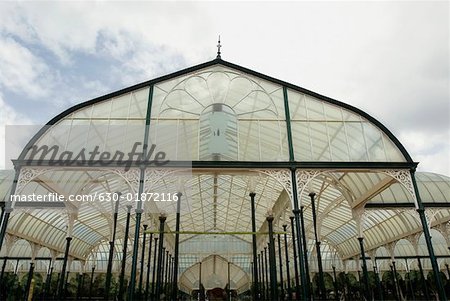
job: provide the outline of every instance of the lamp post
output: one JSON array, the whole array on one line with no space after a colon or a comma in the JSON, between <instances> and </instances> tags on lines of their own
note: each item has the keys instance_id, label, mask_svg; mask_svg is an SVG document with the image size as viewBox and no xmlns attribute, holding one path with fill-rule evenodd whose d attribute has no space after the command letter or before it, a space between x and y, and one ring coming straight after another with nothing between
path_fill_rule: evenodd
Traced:
<instances>
[{"instance_id":1,"label":"lamp post","mask_svg":"<svg viewBox=\"0 0 450 301\"><path fill-rule=\"evenodd\" d=\"M317 229L317 220L315 204L315 198L316 194L313 190L312 185L310 185L309 188L309 194L311 201L313 224L315 238L316 244L316 249L318 265L319 275L319 293L320 299L325 299L326 297L326 292L324 282L324 278L322 262L321 256L320 245L321 243L318 236Z\"/></svg>"}]
</instances>

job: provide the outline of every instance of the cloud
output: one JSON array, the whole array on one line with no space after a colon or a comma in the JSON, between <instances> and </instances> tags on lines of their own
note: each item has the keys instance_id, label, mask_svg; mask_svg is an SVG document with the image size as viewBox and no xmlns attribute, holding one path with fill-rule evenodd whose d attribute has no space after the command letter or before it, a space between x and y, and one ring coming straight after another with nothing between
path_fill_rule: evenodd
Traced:
<instances>
[{"instance_id":1,"label":"cloud","mask_svg":"<svg viewBox=\"0 0 450 301\"><path fill-rule=\"evenodd\" d=\"M17 49L7 61L9 75L3 85L6 92L29 93L28 97L36 96L47 120L68 106L136 83L214 58L217 35L222 35L222 57L227 60L354 105L378 119L397 136L423 168L450 175L450 167L434 163L433 158L437 160L450 156L448 146L442 144L449 136L450 126L449 63L449 2L441 2L259 2L257 11L253 2L104 2L15 2L0 3L0 36L9 49ZM8 97L5 101L15 109L17 99ZM427 150L416 143L421 139L432 147ZM25 76L20 79L14 72L23 68ZM20 87L29 85L31 90L23 92ZM41 109L30 106L30 112Z\"/></svg>"},{"instance_id":2,"label":"cloud","mask_svg":"<svg viewBox=\"0 0 450 301\"><path fill-rule=\"evenodd\" d=\"M5 126L10 125L29 125L33 124L32 120L20 113L14 110L13 108L6 104L1 93L0 94L0 145L3 147L0 147L0 169L5 169L6 165L5 158L6 149L10 147L6 145L5 134Z\"/></svg>"},{"instance_id":3,"label":"cloud","mask_svg":"<svg viewBox=\"0 0 450 301\"><path fill-rule=\"evenodd\" d=\"M48 95L47 87L49 86L51 81L44 75L48 73L48 67L44 61L35 55L28 49L19 44L13 39L9 37L4 38L0 37L0 85L20 95L25 95L31 98L37 98L44 97Z\"/></svg>"}]
</instances>

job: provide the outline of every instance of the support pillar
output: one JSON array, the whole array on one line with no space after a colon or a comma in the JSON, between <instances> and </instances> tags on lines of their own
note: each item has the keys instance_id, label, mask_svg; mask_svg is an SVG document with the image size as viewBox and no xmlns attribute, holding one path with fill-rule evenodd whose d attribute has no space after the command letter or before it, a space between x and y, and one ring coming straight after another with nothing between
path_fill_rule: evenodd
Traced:
<instances>
[{"instance_id":1,"label":"support pillar","mask_svg":"<svg viewBox=\"0 0 450 301\"><path fill-rule=\"evenodd\" d=\"M164 278L165 295L167 295L168 281L169 263L170 258L169 257L169 252L170 251L166 250L165 261Z\"/></svg>"},{"instance_id":2,"label":"support pillar","mask_svg":"<svg viewBox=\"0 0 450 301\"><path fill-rule=\"evenodd\" d=\"M311 201L312 214L313 222L314 233L316 245L316 252L318 264L319 276L319 281L318 285L319 291L319 298L323 300L327 299L326 298L326 291L324 282L324 278L322 262L320 246L321 242L317 232L317 218L315 206L315 195L317 195L313 192L310 192L309 194Z\"/></svg>"},{"instance_id":3,"label":"support pillar","mask_svg":"<svg viewBox=\"0 0 450 301\"><path fill-rule=\"evenodd\" d=\"M161 291L162 279L162 269L163 249L164 229L166 217L165 215L161 215L159 218L160 223L159 232L159 242L158 253L157 270L155 292L155 300L159 300Z\"/></svg>"},{"instance_id":4,"label":"support pillar","mask_svg":"<svg viewBox=\"0 0 450 301\"><path fill-rule=\"evenodd\" d=\"M278 246L279 267L280 279L281 299L284 300L284 291L283 274L283 266L282 257L281 242L281 238L280 234L277 234Z\"/></svg>"},{"instance_id":5,"label":"support pillar","mask_svg":"<svg viewBox=\"0 0 450 301\"><path fill-rule=\"evenodd\" d=\"M155 240L154 249L153 261L152 280L151 295L150 299L153 300L155 300L156 287L155 288L156 274L157 267L158 249L157 251L158 243L158 237L155 237L154 240Z\"/></svg>"},{"instance_id":6,"label":"support pillar","mask_svg":"<svg viewBox=\"0 0 450 301\"><path fill-rule=\"evenodd\" d=\"M204 294L202 284L202 262L199 262L199 290L200 300L204 300Z\"/></svg>"},{"instance_id":7,"label":"support pillar","mask_svg":"<svg viewBox=\"0 0 450 301\"><path fill-rule=\"evenodd\" d=\"M34 267L34 263L32 262L31 261L29 271L27 279L27 281L25 289L25 300L29 300L29 297L33 298L31 297L33 296L29 296L31 285L31 284L33 277Z\"/></svg>"},{"instance_id":8,"label":"support pillar","mask_svg":"<svg viewBox=\"0 0 450 301\"><path fill-rule=\"evenodd\" d=\"M433 247L430 233L427 221L425 214L425 209L421 200L420 194L417 185L414 173L414 171L411 171L411 178L414 189L415 194L418 208L416 209L419 214L420 219L422 224L424 236L429 254L431 263L433 270L433 274L437 289L439 298L440 301L446 301L447 299L445 291L441 280L440 273Z\"/></svg>"},{"instance_id":9,"label":"support pillar","mask_svg":"<svg viewBox=\"0 0 450 301\"><path fill-rule=\"evenodd\" d=\"M230 301L231 301L231 289L230 272L230 262L227 262L227 280L228 284L227 287L228 285L227 294L227 300Z\"/></svg>"},{"instance_id":10,"label":"support pillar","mask_svg":"<svg viewBox=\"0 0 450 301\"><path fill-rule=\"evenodd\" d=\"M290 273L290 264L288 248L287 237L287 226L288 225L284 224L282 225L284 233L284 237L285 257L286 266L287 284L287 288L288 300L291 300L292 298L291 282Z\"/></svg>"},{"instance_id":11,"label":"support pillar","mask_svg":"<svg viewBox=\"0 0 450 301\"><path fill-rule=\"evenodd\" d=\"M135 211L135 230L132 257L131 272L128 290L128 297L127 301L131 301L134 300L136 280L137 265L138 253L139 243L140 229L141 217L144 209L138 208ZM142 194L141 187L140 188L140 195ZM139 200L139 204L140 204L142 200Z\"/></svg>"},{"instance_id":12,"label":"support pillar","mask_svg":"<svg viewBox=\"0 0 450 301\"><path fill-rule=\"evenodd\" d=\"M367 300L370 300L370 293L368 279L368 273L366 259L364 247L364 241L363 243L364 238L362 237L358 237L358 239L360 247L361 255L363 263L362 268L363 268L364 288L365 292L364 294Z\"/></svg>"},{"instance_id":13,"label":"support pillar","mask_svg":"<svg viewBox=\"0 0 450 301\"><path fill-rule=\"evenodd\" d=\"M295 240L296 234L295 236L294 218L293 216L290 217L291 223L292 241L293 251L294 263L295 283L295 289L296 295L295 300L299 300L300 296L300 290L299 277L298 266L297 257L297 253L296 248L297 250L296 238Z\"/></svg>"},{"instance_id":14,"label":"support pillar","mask_svg":"<svg viewBox=\"0 0 450 301\"><path fill-rule=\"evenodd\" d=\"M251 199L251 208L252 230L252 248L253 262L255 263L253 266L253 299L255 300L259 300L259 291L258 276L257 263L256 265L257 259L257 251L256 232L255 201L255 193L252 191L249 195Z\"/></svg>"},{"instance_id":15,"label":"support pillar","mask_svg":"<svg viewBox=\"0 0 450 301\"><path fill-rule=\"evenodd\" d=\"M4 260L3 261L0 277L0 283L3 283L3 279L7 263L8 257L9 256L5 256Z\"/></svg>"},{"instance_id":16,"label":"support pillar","mask_svg":"<svg viewBox=\"0 0 450 301\"><path fill-rule=\"evenodd\" d=\"M119 278L119 287L118 298L120 301L124 300L124 282L126 265L127 249L128 243L129 229L131 214L131 210L132 206L131 205L127 205L127 214L125 230L125 234L123 244L122 260L121 265L121 270Z\"/></svg>"},{"instance_id":17,"label":"support pillar","mask_svg":"<svg viewBox=\"0 0 450 301\"><path fill-rule=\"evenodd\" d=\"M163 247L162 254L162 259L160 268L161 280L160 285L161 287L159 291L159 295L163 294L164 293L165 285L164 279L165 273L166 254L166 249L167 248Z\"/></svg>"},{"instance_id":18,"label":"support pillar","mask_svg":"<svg viewBox=\"0 0 450 301\"><path fill-rule=\"evenodd\" d=\"M377 288L378 292L378 296L380 301L383 301L383 293L382 288L380 283L379 274L377 270L376 263L373 267L375 278Z\"/></svg>"},{"instance_id":19,"label":"support pillar","mask_svg":"<svg viewBox=\"0 0 450 301\"><path fill-rule=\"evenodd\" d=\"M147 301L147 299L148 301L150 276L151 260L152 245L153 239L153 233L150 233L149 244L149 248L147 262L147 267L146 282L145 295L144 299Z\"/></svg>"},{"instance_id":20,"label":"support pillar","mask_svg":"<svg viewBox=\"0 0 450 301\"><path fill-rule=\"evenodd\" d=\"M273 215L270 215L266 217L266 221L268 222L269 234L269 261L270 263L269 267L270 279L270 292L271 300L278 300L277 278L276 271L276 265L275 244L273 232L273 221L274 219Z\"/></svg>"},{"instance_id":21,"label":"support pillar","mask_svg":"<svg viewBox=\"0 0 450 301\"><path fill-rule=\"evenodd\" d=\"M447 278L450 279L450 271L448 263L445 263L445 265L447 273Z\"/></svg>"},{"instance_id":22,"label":"support pillar","mask_svg":"<svg viewBox=\"0 0 450 301\"><path fill-rule=\"evenodd\" d=\"M53 269L54 269L53 265L53 261L49 264L51 264L51 266L47 275L45 283L44 290L43 299L45 299L45 297L50 295L50 286L52 277Z\"/></svg>"},{"instance_id":23,"label":"support pillar","mask_svg":"<svg viewBox=\"0 0 450 301\"><path fill-rule=\"evenodd\" d=\"M335 300L339 300L338 295L337 277L336 272L336 268L333 264L332 268L333 272L333 283L335 294Z\"/></svg>"},{"instance_id":24,"label":"support pillar","mask_svg":"<svg viewBox=\"0 0 450 301\"><path fill-rule=\"evenodd\" d=\"M64 256L63 264L60 276L61 278L59 283L58 292L58 296L60 299L64 299L65 291L64 293L65 276L67 265L69 249L70 249L70 245L72 238L73 237L66 237L66 244Z\"/></svg>"},{"instance_id":25,"label":"support pillar","mask_svg":"<svg viewBox=\"0 0 450 301\"><path fill-rule=\"evenodd\" d=\"M6 200L5 204L5 208L3 210L3 217L1 221L0 228L0 251L2 248L3 243L6 233L6 231L9 219L12 209L10 205L8 205L9 200ZM15 174L14 178L9 195L6 196L10 197L8 196L13 195L16 193L16 189L20 173L20 167L15 167Z\"/></svg>"},{"instance_id":26,"label":"support pillar","mask_svg":"<svg viewBox=\"0 0 450 301\"><path fill-rule=\"evenodd\" d=\"M115 200L114 212L113 217L113 225L111 241L109 243L110 245L108 263L106 276L105 285L105 300L109 300L110 287L111 283L112 273L112 269L114 253L114 249L116 233L117 222L118 214L118 208L119 204L120 194L116 193L115 196L118 196L117 200Z\"/></svg>"},{"instance_id":27,"label":"support pillar","mask_svg":"<svg viewBox=\"0 0 450 301\"><path fill-rule=\"evenodd\" d=\"M395 292L395 296L396 300L400 300L400 297L397 284L396 273L395 269L394 268L395 262L394 260L390 266L392 276L394 285Z\"/></svg>"},{"instance_id":28,"label":"support pillar","mask_svg":"<svg viewBox=\"0 0 450 301\"><path fill-rule=\"evenodd\" d=\"M308 256L308 252L306 236L305 229L306 229L304 221L304 206L300 206L300 216L301 226L302 238L305 267L306 281L307 285L306 286L306 293L308 297L309 295L310 297L312 288L311 287L311 282L309 270Z\"/></svg>"},{"instance_id":29,"label":"support pillar","mask_svg":"<svg viewBox=\"0 0 450 301\"><path fill-rule=\"evenodd\" d=\"M429 292L428 291L428 287L426 281L426 280L423 269L421 262L421 261L420 257L417 257L419 270L421 275L421 282L424 289L423 293L424 293L427 300L430 300Z\"/></svg>"},{"instance_id":30,"label":"support pillar","mask_svg":"<svg viewBox=\"0 0 450 301\"><path fill-rule=\"evenodd\" d=\"M91 276L89 290L89 300L93 299L92 298L92 292L94 279L95 265L93 265L91 272Z\"/></svg>"},{"instance_id":31,"label":"support pillar","mask_svg":"<svg viewBox=\"0 0 450 301\"><path fill-rule=\"evenodd\" d=\"M306 279L306 273L304 264L302 240L301 235L301 224L299 215L300 213L297 188L297 183L295 169L291 169L292 190L293 200L293 204L294 210L293 210L295 221L296 230L297 238L298 258L301 277L300 282L301 280L302 300L306 301L311 297L308 293Z\"/></svg>"},{"instance_id":32,"label":"support pillar","mask_svg":"<svg viewBox=\"0 0 450 301\"><path fill-rule=\"evenodd\" d=\"M259 277L261 286L260 284L259 298L262 300L265 300L265 296L264 277L264 272L262 257L262 251L261 254L258 254L259 275Z\"/></svg>"},{"instance_id":33,"label":"support pillar","mask_svg":"<svg viewBox=\"0 0 450 301\"><path fill-rule=\"evenodd\" d=\"M144 224L143 227L143 240L141 258L140 271L138 289L139 295L142 300L143 293L142 291L143 283L143 277L144 269L145 255L146 237L147 233L146 233L148 225Z\"/></svg>"},{"instance_id":34,"label":"support pillar","mask_svg":"<svg viewBox=\"0 0 450 301\"><path fill-rule=\"evenodd\" d=\"M173 274L172 279L172 300L177 300L178 298L178 278L179 256L179 240L180 222L181 201L182 193L178 191L177 195L178 199L177 200L176 224L175 231L176 231L175 236L174 262Z\"/></svg>"},{"instance_id":35,"label":"support pillar","mask_svg":"<svg viewBox=\"0 0 450 301\"><path fill-rule=\"evenodd\" d=\"M271 298L270 293L270 280L269 267L269 263L267 259L267 247L264 247L264 253L263 251L264 259L264 265L266 276L266 298Z\"/></svg>"},{"instance_id":36,"label":"support pillar","mask_svg":"<svg viewBox=\"0 0 450 301\"><path fill-rule=\"evenodd\" d=\"M408 292L408 290L411 295L412 301L415 301L414 293L414 289L411 280L411 275L410 270L408 264L408 260L409 259L405 258L405 263L406 271L408 275L408 280L406 284L407 288L407 292ZM406 276L405 278L405 283L406 281Z\"/></svg>"}]
</instances>

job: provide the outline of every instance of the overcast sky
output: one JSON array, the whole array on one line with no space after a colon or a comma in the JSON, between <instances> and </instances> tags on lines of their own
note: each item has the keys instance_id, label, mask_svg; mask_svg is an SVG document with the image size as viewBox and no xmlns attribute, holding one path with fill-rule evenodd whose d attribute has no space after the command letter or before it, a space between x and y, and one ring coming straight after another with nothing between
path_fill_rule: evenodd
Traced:
<instances>
[{"instance_id":1,"label":"overcast sky","mask_svg":"<svg viewBox=\"0 0 450 301\"><path fill-rule=\"evenodd\" d=\"M422 170L450 175L450 81L449 2L407 2L403 1L361 2L174 2L0 2L0 126L15 124L44 124L61 111L73 105L127 86L213 59L216 54L217 34L222 36L222 58L226 60L317 92L360 108L379 120L399 138ZM0 167L4 166L3 155L0 151Z\"/></svg>"}]
</instances>

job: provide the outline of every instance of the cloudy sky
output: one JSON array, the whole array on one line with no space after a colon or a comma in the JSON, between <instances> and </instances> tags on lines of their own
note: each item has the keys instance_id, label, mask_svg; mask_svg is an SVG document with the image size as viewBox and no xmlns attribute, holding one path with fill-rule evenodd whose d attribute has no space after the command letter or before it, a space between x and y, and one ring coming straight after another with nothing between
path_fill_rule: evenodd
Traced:
<instances>
[{"instance_id":1,"label":"cloudy sky","mask_svg":"<svg viewBox=\"0 0 450 301\"><path fill-rule=\"evenodd\" d=\"M222 38L222 58L226 60L317 92L360 108L379 120L396 135L409 151L414 160L420 162L420 169L450 175L450 79L449 2L362 1L358 2L258 2L118 2L100 1L96 2L0 2L0 140L4 137L3 126L14 124L44 124L62 110L80 102L183 68L215 58L218 33ZM0 152L0 168L5 163Z\"/></svg>"}]
</instances>

